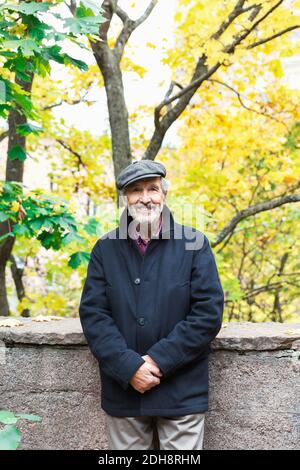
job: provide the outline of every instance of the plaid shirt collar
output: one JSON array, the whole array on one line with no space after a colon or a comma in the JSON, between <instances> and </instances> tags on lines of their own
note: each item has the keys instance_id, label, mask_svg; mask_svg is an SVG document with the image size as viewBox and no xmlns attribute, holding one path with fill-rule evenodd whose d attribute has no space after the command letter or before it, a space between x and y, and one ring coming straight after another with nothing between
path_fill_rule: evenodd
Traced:
<instances>
[{"instance_id":1,"label":"plaid shirt collar","mask_svg":"<svg viewBox=\"0 0 300 470\"><path fill-rule=\"evenodd\" d=\"M137 232L136 228L134 228L133 233L133 237L138 246L139 246L144 252L150 240L146 240L142 239L138 232ZM162 216L160 216L160 222L159 227L155 235L156 236L158 236L162 228Z\"/></svg>"}]
</instances>

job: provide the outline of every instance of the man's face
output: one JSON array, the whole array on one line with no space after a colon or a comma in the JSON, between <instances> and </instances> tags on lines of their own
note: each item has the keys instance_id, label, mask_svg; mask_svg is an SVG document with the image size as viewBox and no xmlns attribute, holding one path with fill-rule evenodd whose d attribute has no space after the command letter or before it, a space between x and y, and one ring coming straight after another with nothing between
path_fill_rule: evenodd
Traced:
<instances>
[{"instance_id":1,"label":"man's face","mask_svg":"<svg viewBox=\"0 0 300 470\"><path fill-rule=\"evenodd\" d=\"M129 185L126 189L125 194L127 198L128 212L140 224L151 223L158 219L163 208L165 197L165 195L162 190L161 181L161 177L152 177L139 180Z\"/></svg>"}]
</instances>

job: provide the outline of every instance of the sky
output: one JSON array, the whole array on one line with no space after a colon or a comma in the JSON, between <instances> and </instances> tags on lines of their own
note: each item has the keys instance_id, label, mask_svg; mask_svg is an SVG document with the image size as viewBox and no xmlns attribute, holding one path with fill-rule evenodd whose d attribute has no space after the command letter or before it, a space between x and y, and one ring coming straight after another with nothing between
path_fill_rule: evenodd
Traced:
<instances>
[{"instance_id":1,"label":"sky","mask_svg":"<svg viewBox=\"0 0 300 470\"><path fill-rule=\"evenodd\" d=\"M174 30L175 26L173 17L176 10L177 0L160 0L146 21L135 30L130 38L128 45L131 52L131 57L135 59L136 63L149 70L142 79L134 73L125 73L123 77L125 97L129 113L133 112L135 108L141 104L155 106L161 102L168 89L171 79L171 70L160 61L164 55L163 48L172 46L174 42ZM67 105L55 109L55 116L64 117L68 123L87 130L96 135L109 130L105 90L94 89L87 97L98 102L88 107L82 103L75 107L76 113L73 105ZM130 14L131 19L139 18L150 1L140 0L134 9L129 8L133 1L124 0L119 1L119 5ZM172 127L166 137L165 143L172 142L176 136L176 128ZM80 51L80 58L90 63L94 63L93 55L83 55ZM59 72L59 67L54 67L53 76L61 78L63 72ZM114 27L119 30L121 24L119 19L115 17ZM155 45L155 49L145 46L149 42ZM145 123L153 128L153 118L152 121ZM77 53L75 49L67 51Z\"/></svg>"}]
</instances>

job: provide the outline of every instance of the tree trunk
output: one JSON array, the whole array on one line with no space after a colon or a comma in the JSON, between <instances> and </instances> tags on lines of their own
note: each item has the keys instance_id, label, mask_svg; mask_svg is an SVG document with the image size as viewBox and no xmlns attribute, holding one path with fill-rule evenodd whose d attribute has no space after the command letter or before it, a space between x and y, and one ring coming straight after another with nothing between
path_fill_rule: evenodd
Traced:
<instances>
[{"instance_id":1,"label":"tree trunk","mask_svg":"<svg viewBox=\"0 0 300 470\"><path fill-rule=\"evenodd\" d=\"M9 307L8 302L6 289L5 274L5 269L1 263L0 268L0 316L8 316L9 314Z\"/></svg>"},{"instance_id":2,"label":"tree trunk","mask_svg":"<svg viewBox=\"0 0 300 470\"><path fill-rule=\"evenodd\" d=\"M115 55L106 44L100 45L100 42L92 43L93 51L95 58L103 76L104 80L108 109L112 143L112 155L115 177L117 177L123 168L130 164L132 160L130 144L129 128L128 123L128 113L125 101L122 74L119 63Z\"/></svg>"},{"instance_id":3,"label":"tree trunk","mask_svg":"<svg viewBox=\"0 0 300 470\"><path fill-rule=\"evenodd\" d=\"M14 237L9 237L4 240L0 246L0 316L9 316L9 308L6 289L5 276L5 269L8 261L11 255L14 243ZM17 144L26 150L26 137L19 134L16 131L17 126L27 122L26 116L17 109L12 109L9 114L8 121L8 151ZM7 157L6 172L6 181L12 181L21 182L23 181L24 161L16 159L10 161ZM15 82L24 90L29 93L31 92L33 77L31 73L30 80L26 82L16 79ZM9 225L7 221L0 223L0 236L3 235L9 231ZM10 220L10 225L13 225Z\"/></svg>"},{"instance_id":4,"label":"tree trunk","mask_svg":"<svg viewBox=\"0 0 300 470\"><path fill-rule=\"evenodd\" d=\"M20 301L24 298L25 294L25 290L22 277L23 277L24 268L18 268L15 257L12 255L10 256L11 266L11 271L15 286L18 299ZM30 315L30 310L28 309L24 309L21 314L21 316L25 317L29 317Z\"/></svg>"}]
</instances>

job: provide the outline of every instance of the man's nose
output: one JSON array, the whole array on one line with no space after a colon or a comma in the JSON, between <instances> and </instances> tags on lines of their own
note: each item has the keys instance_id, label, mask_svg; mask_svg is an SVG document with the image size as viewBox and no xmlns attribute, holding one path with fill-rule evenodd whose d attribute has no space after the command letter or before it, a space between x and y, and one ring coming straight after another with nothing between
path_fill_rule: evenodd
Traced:
<instances>
[{"instance_id":1,"label":"man's nose","mask_svg":"<svg viewBox=\"0 0 300 470\"><path fill-rule=\"evenodd\" d=\"M149 203L150 201L151 203L150 193L149 195L148 191L144 191L141 195L140 197L140 201L145 204Z\"/></svg>"}]
</instances>

